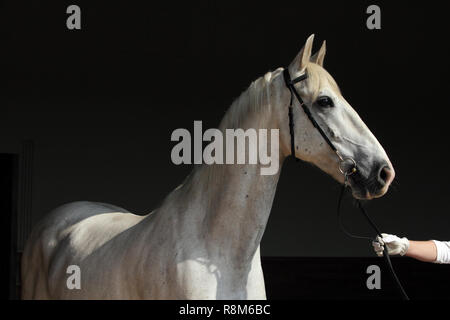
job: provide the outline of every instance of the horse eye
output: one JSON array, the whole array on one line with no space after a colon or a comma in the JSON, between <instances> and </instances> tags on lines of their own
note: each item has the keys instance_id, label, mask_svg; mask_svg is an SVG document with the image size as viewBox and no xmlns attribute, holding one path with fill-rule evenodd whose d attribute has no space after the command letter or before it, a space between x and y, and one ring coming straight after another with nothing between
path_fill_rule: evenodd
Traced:
<instances>
[{"instance_id":1,"label":"horse eye","mask_svg":"<svg viewBox=\"0 0 450 320\"><path fill-rule=\"evenodd\" d=\"M317 99L317 104L322 107L332 107L334 106L333 102L330 97L325 96Z\"/></svg>"}]
</instances>

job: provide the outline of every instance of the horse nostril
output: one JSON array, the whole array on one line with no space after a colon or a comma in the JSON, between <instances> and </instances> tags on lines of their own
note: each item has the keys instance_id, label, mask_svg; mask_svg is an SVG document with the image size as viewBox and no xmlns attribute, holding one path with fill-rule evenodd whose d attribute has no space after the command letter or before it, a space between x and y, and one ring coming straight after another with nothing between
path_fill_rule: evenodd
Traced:
<instances>
[{"instance_id":1,"label":"horse nostril","mask_svg":"<svg viewBox=\"0 0 450 320\"><path fill-rule=\"evenodd\" d=\"M384 186L392 181L393 177L393 172L390 168L389 166L385 165L386 166L382 166L379 172L378 176L378 180L381 185Z\"/></svg>"}]
</instances>

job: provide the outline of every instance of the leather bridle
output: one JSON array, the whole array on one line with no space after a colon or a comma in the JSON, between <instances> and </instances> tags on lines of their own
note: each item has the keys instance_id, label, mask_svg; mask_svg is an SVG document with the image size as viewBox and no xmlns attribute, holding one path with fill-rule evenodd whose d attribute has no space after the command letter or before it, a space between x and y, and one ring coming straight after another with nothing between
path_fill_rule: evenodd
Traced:
<instances>
[{"instance_id":1,"label":"leather bridle","mask_svg":"<svg viewBox=\"0 0 450 320\"><path fill-rule=\"evenodd\" d=\"M293 115L293 96L295 96L303 110L313 125L318 131L326 142L337 156L339 160L339 170L344 176L344 183L339 197L337 211L339 224L343 232L347 235L353 238L374 240L372 238L364 236L357 236L347 231L344 227L341 220L341 204L348 182L349 176L357 172L357 163L352 157L344 157L333 144L324 131L314 118L308 106L306 105L294 85L304 80L308 77L306 72L298 77L293 79L291 79L288 68L283 70L283 75L285 83L290 92L289 114L289 129L291 141L291 156L299 161L295 154L295 139ZM409 298L401 284L393 268L387 249L384 244L380 244L384 247L383 252L383 256L393 278L393 279L397 286L401 295L404 300L409 300ZM358 207L378 236L382 238L380 231L368 215L359 200L357 200Z\"/></svg>"},{"instance_id":2,"label":"leather bridle","mask_svg":"<svg viewBox=\"0 0 450 320\"><path fill-rule=\"evenodd\" d=\"M291 154L298 162L299 160L295 155L295 137L294 132L293 109L293 96L295 96L303 110L313 125L318 131L326 142L337 156L339 159L339 169L341 173L345 176L349 176L357 171L356 161L350 157L343 157L342 155L330 140L324 131L314 118L308 106L304 102L294 85L308 78L306 73L292 80L291 79L288 69L284 69L283 74L285 83L291 94L289 108L289 125L291 140ZM350 163L350 166L346 170L345 165Z\"/></svg>"}]
</instances>

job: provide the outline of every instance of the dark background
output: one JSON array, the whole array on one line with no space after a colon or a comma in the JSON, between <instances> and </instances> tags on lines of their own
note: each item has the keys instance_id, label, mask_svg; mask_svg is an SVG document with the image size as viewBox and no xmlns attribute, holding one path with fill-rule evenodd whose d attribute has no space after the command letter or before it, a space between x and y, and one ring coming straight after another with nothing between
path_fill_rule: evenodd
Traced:
<instances>
[{"instance_id":1,"label":"dark background","mask_svg":"<svg viewBox=\"0 0 450 320\"><path fill-rule=\"evenodd\" d=\"M179 185L192 167L173 165L170 158L172 130L181 127L193 131L193 120L202 120L204 129L217 126L230 104L251 82L266 72L289 64L311 33L316 33L316 51L322 40L327 39L326 68L335 78L346 97L385 148L396 170L396 183L386 196L368 204L368 210L383 231L415 239L449 239L450 217L448 210L448 106L448 19L442 2L376 1L306 1L235 4L225 1L203 1L157 4L152 1L129 3L67 1L5 1L2 10L4 54L1 67L7 78L0 109L0 153L18 153L23 140L34 140L32 210L33 224L48 211L63 203L78 200L88 200L112 203L137 213L148 213L173 189ZM262 243L262 256L343 256L364 257L374 256L369 243L348 238L339 230L336 220L336 208L339 186L329 177L308 165L299 165L288 158L283 168L270 219ZM353 232L372 234L349 200L346 205L346 223ZM366 29L366 7L374 3L381 7L382 30ZM66 29L66 7L74 3L81 7L82 30Z\"/></svg>"}]
</instances>

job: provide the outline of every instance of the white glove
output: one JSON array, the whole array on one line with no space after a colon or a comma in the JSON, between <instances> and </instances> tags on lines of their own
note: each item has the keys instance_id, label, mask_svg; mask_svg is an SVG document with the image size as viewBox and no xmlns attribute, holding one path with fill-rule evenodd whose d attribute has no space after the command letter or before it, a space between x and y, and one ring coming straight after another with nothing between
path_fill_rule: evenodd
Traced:
<instances>
[{"instance_id":1,"label":"white glove","mask_svg":"<svg viewBox=\"0 0 450 320\"><path fill-rule=\"evenodd\" d=\"M377 235L376 241L372 242L375 252L379 257L383 256L383 247L384 249L383 243L387 247L389 255L396 255L400 254L401 256L405 255L409 247L409 241L406 237L400 238L395 235L388 234L382 233L382 238Z\"/></svg>"}]
</instances>

